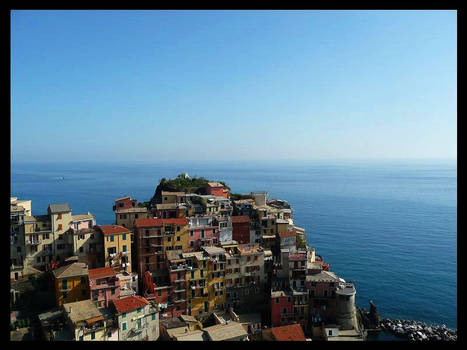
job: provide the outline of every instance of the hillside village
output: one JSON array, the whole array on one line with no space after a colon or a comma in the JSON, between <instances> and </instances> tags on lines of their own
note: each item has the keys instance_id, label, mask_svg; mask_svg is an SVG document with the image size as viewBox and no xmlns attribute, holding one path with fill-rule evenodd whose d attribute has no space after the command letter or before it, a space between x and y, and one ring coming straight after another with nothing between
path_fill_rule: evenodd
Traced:
<instances>
[{"instance_id":1,"label":"hillside village","mask_svg":"<svg viewBox=\"0 0 467 350\"><path fill-rule=\"evenodd\" d=\"M364 340L365 333L355 306L355 285L333 273L331 267L307 240L305 229L294 225L292 206L283 199L268 199L268 192L234 193L224 182L192 177L185 173L173 179L161 179L150 201L140 202L130 196L118 198L109 207L115 214L115 224L99 225L92 213L74 214L67 203L50 204L46 214L33 215L31 201L12 197L10 207L11 222L10 278L12 334L19 339L68 340L168 340L172 341L193 340L206 341L229 340L256 341L305 340Z\"/></svg>"}]
</instances>

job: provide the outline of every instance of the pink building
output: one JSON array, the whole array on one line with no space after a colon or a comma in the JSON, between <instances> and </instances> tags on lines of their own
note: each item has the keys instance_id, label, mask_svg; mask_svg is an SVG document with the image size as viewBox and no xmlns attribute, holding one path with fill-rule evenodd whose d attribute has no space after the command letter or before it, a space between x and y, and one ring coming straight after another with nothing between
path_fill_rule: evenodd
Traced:
<instances>
[{"instance_id":1,"label":"pink building","mask_svg":"<svg viewBox=\"0 0 467 350\"><path fill-rule=\"evenodd\" d=\"M98 307L103 307L108 308L112 300L118 300L120 297L120 284L117 278L115 271L110 267L103 267L89 270L89 276L90 290L91 300L98 303Z\"/></svg>"},{"instance_id":2,"label":"pink building","mask_svg":"<svg viewBox=\"0 0 467 350\"><path fill-rule=\"evenodd\" d=\"M125 197L119 198L115 200L115 204L113 207L113 211L117 210L133 208L137 207L138 203L139 202L135 199L131 199L130 195Z\"/></svg>"},{"instance_id":3,"label":"pink building","mask_svg":"<svg viewBox=\"0 0 467 350\"><path fill-rule=\"evenodd\" d=\"M93 228L96 224L96 221L93 215L89 212L86 214L72 215L72 218L71 227L75 232L82 229L89 229Z\"/></svg>"},{"instance_id":4,"label":"pink building","mask_svg":"<svg viewBox=\"0 0 467 350\"><path fill-rule=\"evenodd\" d=\"M189 218L189 228L188 226L189 234L188 238L189 242L189 247L190 251L195 251L204 246L210 246L215 245L219 243L219 228L212 216L206 216L204 217L195 217Z\"/></svg>"}]
</instances>

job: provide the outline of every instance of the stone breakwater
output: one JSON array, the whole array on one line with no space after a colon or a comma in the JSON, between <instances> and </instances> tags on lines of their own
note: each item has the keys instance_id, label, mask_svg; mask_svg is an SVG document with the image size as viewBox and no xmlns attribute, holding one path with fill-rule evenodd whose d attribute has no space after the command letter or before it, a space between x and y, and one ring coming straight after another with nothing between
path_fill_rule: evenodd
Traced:
<instances>
[{"instance_id":1,"label":"stone breakwater","mask_svg":"<svg viewBox=\"0 0 467 350\"><path fill-rule=\"evenodd\" d=\"M403 320L381 319L380 324L381 329L391 333L396 336L408 339L410 341L457 341L457 330L448 329L445 325L437 326L428 325L424 323L415 321Z\"/></svg>"}]
</instances>

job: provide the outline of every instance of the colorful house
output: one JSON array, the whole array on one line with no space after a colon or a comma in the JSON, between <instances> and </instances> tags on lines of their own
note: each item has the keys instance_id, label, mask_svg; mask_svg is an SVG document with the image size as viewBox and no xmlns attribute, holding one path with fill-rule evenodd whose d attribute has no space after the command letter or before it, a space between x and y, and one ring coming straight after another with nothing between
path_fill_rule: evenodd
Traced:
<instances>
[{"instance_id":1,"label":"colorful house","mask_svg":"<svg viewBox=\"0 0 467 350\"><path fill-rule=\"evenodd\" d=\"M112 267L118 271L124 271L131 272L131 238L132 232L127 228L116 225L111 225L99 226L101 225L95 227L102 232L104 239L104 250L105 266L108 267L108 266Z\"/></svg>"},{"instance_id":2,"label":"colorful house","mask_svg":"<svg viewBox=\"0 0 467 350\"><path fill-rule=\"evenodd\" d=\"M222 184L218 182L208 182L205 186L206 193L209 195L212 195L227 198L229 197L229 189Z\"/></svg>"},{"instance_id":3,"label":"colorful house","mask_svg":"<svg viewBox=\"0 0 467 350\"><path fill-rule=\"evenodd\" d=\"M239 244L250 243L250 220L248 216L233 216L231 217L232 227L232 239L239 243Z\"/></svg>"},{"instance_id":4,"label":"colorful house","mask_svg":"<svg viewBox=\"0 0 467 350\"><path fill-rule=\"evenodd\" d=\"M115 272L111 267L103 267L89 270L89 277L90 295L91 299L99 308L103 307L108 308L112 301L120 298L120 284Z\"/></svg>"},{"instance_id":5,"label":"colorful house","mask_svg":"<svg viewBox=\"0 0 467 350\"><path fill-rule=\"evenodd\" d=\"M56 302L58 306L62 306L64 303L68 303L83 300L90 298L88 276L88 268L86 264L77 262L72 264L60 267L54 270L53 271L55 282Z\"/></svg>"},{"instance_id":6,"label":"colorful house","mask_svg":"<svg viewBox=\"0 0 467 350\"><path fill-rule=\"evenodd\" d=\"M118 322L119 335L118 339L119 341L142 340L157 340L159 337L159 311L149 301L142 297L136 295L113 301L116 318Z\"/></svg>"}]
</instances>

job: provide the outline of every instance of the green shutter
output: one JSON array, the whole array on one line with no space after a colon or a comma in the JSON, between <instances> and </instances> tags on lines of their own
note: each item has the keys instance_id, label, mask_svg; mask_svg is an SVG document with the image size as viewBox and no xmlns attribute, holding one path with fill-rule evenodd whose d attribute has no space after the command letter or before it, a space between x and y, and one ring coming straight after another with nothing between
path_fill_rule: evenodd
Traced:
<instances>
[{"instance_id":1,"label":"green shutter","mask_svg":"<svg viewBox=\"0 0 467 350\"><path fill-rule=\"evenodd\" d=\"M123 235L122 239L125 240L126 240L126 234L123 234Z\"/></svg>"},{"instance_id":2,"label":"green shutter","mask_svg":"<svg viewBox=\"0 0 467 350\"><path fill-rule=\"evenodd\" d=\"M122 330L126 330L126 322L125 322L123 323L122 324Z\"/></svg>"}]
</instances>

